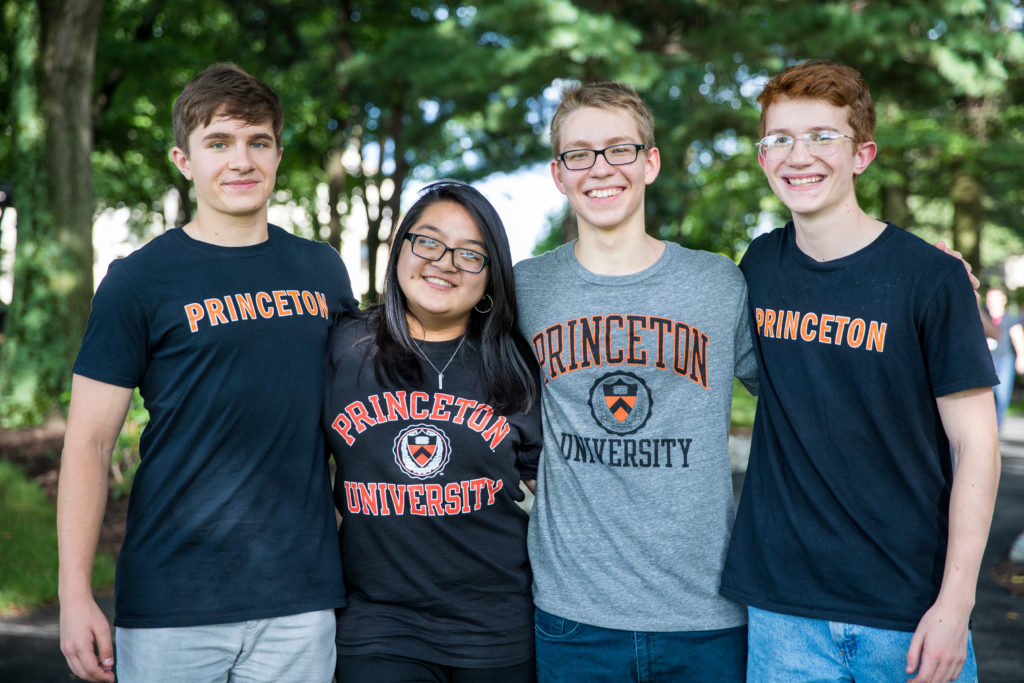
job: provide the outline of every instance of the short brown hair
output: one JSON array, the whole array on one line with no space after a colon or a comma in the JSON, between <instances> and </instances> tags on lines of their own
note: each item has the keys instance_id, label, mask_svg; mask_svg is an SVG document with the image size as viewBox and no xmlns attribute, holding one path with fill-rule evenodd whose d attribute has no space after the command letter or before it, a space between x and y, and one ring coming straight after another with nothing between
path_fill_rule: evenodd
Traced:
<instances>
[{"instance_id":1,"label":"short brown hair","mask_svg":"<svg viewBox=\"0 0 1024 683\"><path fill-rule=\"evenodd\" d=\"M850 107L848 120L854 132L855 143L873 141L876 120L875 107L867 85L860 73L852 68L825 60L804 61L789 67L769 80L757 100L761 106L760 135L764 136L766 131L765 116L770 105L779 98L824 100L837 107Z\"/></svg>"},{"instance_id":2,"label":"short brown hair","mask_svg":"<svg viewBox=\"0 0 1024 683\"><path fill-rule=\"evenodd\" d=\"M553 117L550 129L551 144L555 155L560 153L562 127L566 118L572 113L581 108L590 107L609 110L620 109L627 111L638 125L641 143L654 147L654 119L645 103L632 86L621 82L597 82L567 87L562 94L562 100Z\"/></svg>"},{"instance_id":3,"label":"short brown hair","mask_svg":"<svg viewBox=\"0 0 1024 683\"><path fill-rule=\"evenodd\" d=\"M276 144L280 148L283 123L283 110L279 97L270 87L232 63L218 63L210 66L197 75L188 83L174 103L173 112L173 129L176 145L189 155L188 138L195 129L208 125L215 116L225 116L241 120L251 125L271 122Z\"/></svg>"}]
</instances>

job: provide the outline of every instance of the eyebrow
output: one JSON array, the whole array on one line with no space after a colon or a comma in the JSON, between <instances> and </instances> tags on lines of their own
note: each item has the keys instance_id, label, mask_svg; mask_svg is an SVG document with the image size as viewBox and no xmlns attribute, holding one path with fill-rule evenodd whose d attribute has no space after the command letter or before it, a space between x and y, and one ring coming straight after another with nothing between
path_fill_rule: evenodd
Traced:
<instances>
[{"instance_id":1,"label":"eyebrow","mask_svg":"<svg viewBox=\"0 0 1024 683\"><path fill-rule=\"evenodd\" d=\"M203 136L202 142L221 140L229 140L234 138L235 136L229 133L218 131L213 131ZM268 141L273 142L275 138L271 135L266 133L257 133L247 137L247 141Z\"/></svg>"},{"instance_id":2,"label":"eyebrow","mask_svg":"<svg viewBox=\"0 0 1024 683\"><path fill-rule=\"evenodd\" d=\"M566 143L566 150L583 149L603 149L603 147L589 147L587 146L593 143L583 140L575 140ZM619 136L615 137L609 138L605 141L604 147L612 146L624 143L635 144L630 136Z\"/></svg>"},{"instance_id":3,"label":"eyebrow","mask_svg":"<svg viewBox=\"0 0 1024 683\"><path fill-rule=\"evenodd\" d=\"M441 229L429 224L423 224L414 229L418 231L427 230L433 231L439 235L444 236ZM473 245L485 250L487 247L485 243L474 239L464 240L464 244L468 244ZM458 248L464 248L463 246L459 245Z\"/></svg>"},{"instance_id":4,"label":"eyebrow","mask_svg":"<svg viewBox=\"0 0 1024 683\"><path fill-rule=\"evenodd\" d=\"M804 132L821 132L825 131L841 133L839 129L833 126L827 125L823 125L819 126L813 126ZM768 135L786 135L791 136L796 135L785 128L777 128L775 129L767 130L765 134Z\"/></svg>"}]
</instances>

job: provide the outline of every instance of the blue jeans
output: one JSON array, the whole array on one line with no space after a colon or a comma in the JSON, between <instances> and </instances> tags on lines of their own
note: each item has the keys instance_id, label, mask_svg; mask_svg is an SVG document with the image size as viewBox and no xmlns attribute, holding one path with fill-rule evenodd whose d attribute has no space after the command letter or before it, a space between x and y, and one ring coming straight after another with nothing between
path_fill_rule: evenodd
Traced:
<instances>
[{"instance_id":1,"label":"blue jeans","mask_svg":"<svg viewBox=\"0 0 1024 683\"><path fill-rule=\"evenodd\" d=\"M1015 376L1015 356L1011 355L993 357L994 364L999 384L993 387L996 407L997 421L1000 432L1006 414L1012 398Z\"/></svg>"},{"instance_id":2,"label":"blue jeans","mask_svg":"<svg viewBox=\"0 0 1024 683\"><path fill-rule=\"evenodd\" d=\"M744 680L746 654L746 627L694 632L646 632L615 630L579 623L535 609L537 675L538 683L676 683L721 683Z\"/></svg>"},{"instance_id":3,"label":"blue jeans","mask_svg":"<svg viewBox=\"0 0 1024 683\"><path fill-rule=\"evenodd\" d=\"M143 683L157 681L164 683L266 683L330 683L335 667L335 618L333 609L314 612L242 622L173 628L116 628L115 670L118 683Z\"/></svg>"},{"instance_id":4,"label":"blue jeans","mask_svg":"<svg viewBox=\"0 0 1024 683\"><path fill-rule=\"evenodd\" d=\"M913 677L905 673L906 657L913 633L781 614L748 607L749 651L747 666L747 681L751 683L786 683L797 681L804 683L833 683L853 681L869 681L873 683L904 683ZM969 683L978 681L977 667L972 642L969 635L967 647L967 658L957 682Z\"/></svg>"}]
</instances>

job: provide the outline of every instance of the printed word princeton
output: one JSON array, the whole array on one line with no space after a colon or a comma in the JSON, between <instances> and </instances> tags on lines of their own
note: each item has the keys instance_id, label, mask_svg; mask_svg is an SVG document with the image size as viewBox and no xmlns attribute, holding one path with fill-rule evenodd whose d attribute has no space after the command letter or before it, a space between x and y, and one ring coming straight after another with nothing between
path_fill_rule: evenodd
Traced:
<instances>
[{"instance_id":1,"label":"printed word princeton","mask_svg":"<svg viewBox=\"0 0 1024 683\"><path fill-rule=\"evenodd\" d=\"M758 332L761 337L845 346L854 349L862 348L868 351L884 352L887 323L874 321L866 321L860 318L834 314L801 313L796 311L755 308L755 319Z\"/></svg>"},{"instance_id":2,"label":"printed word princeton","mask_svg":"<svg viewBox=\"0 0 1024 683\"><path fill-rule=\"evenodd\" d=\"M270 292L262 291L254 293L239 293L186 304L184 308L190 330L193 334L200 329L200 323L205 320L210 327L234 322L297 315L311 315L329 319L329 313L325 293L300 290L275 290Z\"/></svg>"},{"instance_id":3,"label":"printed word princeton","mask_svg":"<svg viewBox=\"0 0 1024 683\"><path fill-rule=\"evenodd\" d=\"M696 327L667 318L637 314L609 314L583 317L550 326L533 337L532 343L546 383L564 374L579 370L608 365L650 366L662 370L670 370L706 389L708 380L707 365L708 335ZM654 334L642 335L645 330Z\"/></svg>"}]
</instances>

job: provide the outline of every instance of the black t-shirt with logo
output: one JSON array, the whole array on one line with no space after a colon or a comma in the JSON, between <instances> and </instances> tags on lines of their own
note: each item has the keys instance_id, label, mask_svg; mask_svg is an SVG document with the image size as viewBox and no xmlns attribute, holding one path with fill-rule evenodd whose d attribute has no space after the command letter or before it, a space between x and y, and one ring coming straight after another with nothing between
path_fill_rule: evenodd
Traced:
<instances>
[{"instance_id":1,"label":"black t-shirt with logo","mask_svg":"<svg viewBox=\"0 0 1024 683\"><path fill-rule=\"evenodd\" d=\"M169 230L128 256L112 263L94 298L88 326L73 372L92 379L124 388L138 387L150 417L140 442L141 462L133 481L124 542L118 559L115 626L130 628L182 627L269 618L343 606L328 464L319 419L323 398L323 365L331 323L338 315L355 309L348 277L338 253L327 245L300 239L271 224L265 242L244 247L226 247L193 240L182 228Z\"/></svg>"},{"instance_id":2,"label":"black t-shirt with logo","mask_svg":"<svg viewBox=\"0 0 1024 683\"><path fill-rule=\"evenodd\" d=\"M470 341L429 342L420 342L421 349L444 374L440 389L436 370L423 361L424 380L421 386L391 386L378 383L372 365L374 343L365 318L344 320L332 333L324 415L328 441L338 465L334 496L343 518L340 532L348 607L339 615L337 639L340 654L400 654L451 666L479 668L513 665L532 657L533 639L531 577L526 548L527 513L516 503L524 499L519 480L535 479L540 447L540 419L537 405L527 414L500 415L486 403L481 387L479 355Z\"/></svg>"},{"instance_id":3,"label":"black t-shirt with logo","mask_svg":"<svg viewBox=\"0 0 1024 683\"><path fill-rule=\"evenodd\" d=\"M740 265L748 279L755 352L760 370L760 389L749 464L722 580L722 594L746 604L780 613L912 632L938 595L946 558L953 465L936 398L997 383L983 333L976 299L962 264L892 223L871 244L846 257L817 263L798 249L792 223L753 241Z\"/></svg>"}]
</instances>

